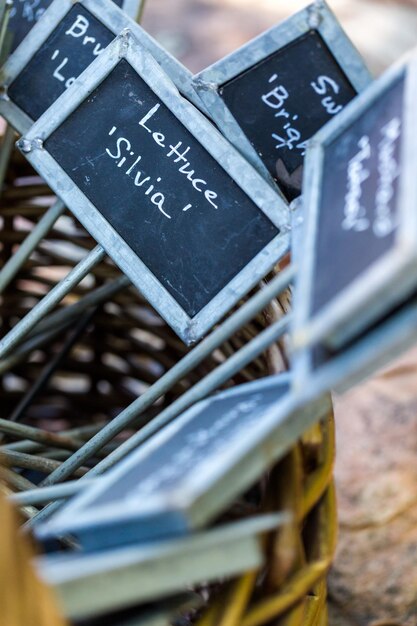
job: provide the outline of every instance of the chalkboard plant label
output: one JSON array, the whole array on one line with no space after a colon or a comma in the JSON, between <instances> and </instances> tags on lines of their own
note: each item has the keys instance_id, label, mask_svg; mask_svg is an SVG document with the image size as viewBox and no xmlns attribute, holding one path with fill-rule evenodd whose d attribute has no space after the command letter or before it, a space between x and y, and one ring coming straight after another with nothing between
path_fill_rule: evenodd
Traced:
<instances>
[{"instance_id":1,"label":"chalkboard plant label","mask_svg":"<svg viewBox=\"0 0 417 626\"><path fill-rule=\"evenodd\" d=\"M52 3L52 0L13 0L13 6L11 11L9 29L13 35L11 52L15 51L26 36L49 7ZM111 0L118 6L134 19L138 18L142 10L143 0Z\"/></svg>"},{"instance_id":2,"label":"chalkboard plant label","mask_svg":"<svg viewBox=\"0 0 417 626\"><path fill-rule=\"evenodd\" d=\"M287 200L292 200L301 193L303 163L308 140L327 122L340 112L344 106L370 83L370 75L359 55L325 2L317 2L266 32L194 77L195 85L208 111L221 130L238 149L269 179L275 181Z\"/></svg>"},{"instance_id":3,"label":"chalkboard plant label","mask_svg":"<svg viewBox=\"0 0 417 626\"><path fill-rule=\"evenodd\" d=\"M177 61L111 0L55 0L0 71L0 114L20 133L25 132L55 101L96 58L102 54L108 44L125 29L129 28L137 39L153 56L169 75L184 96L193 101L200 102L192 86L192 75L181 63Z\"/></svg>"},{"instance_id":4,"label":"chalkboard plant label","mask_svg":"<svg viewBox=\"0 0 417 626\"><path fill-rule=\"evenodd\" d=\"M141 545L124 547L95 554L84 554L77 551L48 555L37 560L36 565L41 577L56 593L63 611L69 619L79 621L96 616L100 617L128 607L142 605L140 622L129 620L129 624L137 624L143 626L155 626L172 621L172 611L167 621L155 620L148 622L143 614L143 605L156 600L159 610L163 604L163 598L175 598L173 594L184 593L184 589L221 578L231 578L243 573L260 569L265 561L264 540L269 533L275 533L285 524L289 523L286 513L262 515L226 524L182 538L145 546ZM122 626L118 618L117 625Z\"/></svg>"},{"instance_id":5,"label":"chalkboard plant label","mask_svg":"<svg viewBox=\"0 0 417 626\"><path fill-rule=\"evenodd\" d=\"M239 154L198 110L178 94L174 86L148 52L127 31L109 46L76 82L30 130L19 145L34 166L99 243L185 342L192 343L200 338L254 286L268 273L289 248L288 207L278 195Z\"/></svg>"},{"instance_id":6,"label":"chalkboard plant label","mask_svg":"<svg viewBox=\"0 0 417 626\"><path fill-rule=\"evenodd\" d=\"M106 473L102 478L73 499L43 526L38 526L38 535L45 537L76 533L86 550L100 549L125 541L143 541L158 537L180 535L206 524L220 514L240 494L246 490L281 456L291 447L312 419L321 419L329 410L329 398L322 399L308 407L306 415L296 411L295 398L289 394L291 376L284 374L233 388L198 403Z\"/></svg>"},{"instance_id":7,"label":"chalkboard plant label","mask_svg":"<svg viewBox=\"0 0 417 626\"><path fill-rule=\"evenodd\" d=\"M417 117L416 113L417 63L415 55L408 63L394 67L348 107L338 118L319 133L312 142L306 162L304 203L307 208L305 220L305 245L296 289L294 343L296 348L321 343L333 349L340 349L383 318L395 307L417 290L417 182L415 171L417 160Z\"/></svg>"}]
</instances>

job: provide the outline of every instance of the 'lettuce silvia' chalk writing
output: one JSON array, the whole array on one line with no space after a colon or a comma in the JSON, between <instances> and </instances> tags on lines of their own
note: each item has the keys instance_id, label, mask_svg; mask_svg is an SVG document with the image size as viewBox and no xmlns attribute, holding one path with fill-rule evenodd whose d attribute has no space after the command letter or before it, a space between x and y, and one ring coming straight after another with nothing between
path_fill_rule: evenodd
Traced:
<instances>
[{"instance_id":1,"label":"'lettuce silvia' chalk writing","mask_svg":"<svg viewBox=\"0 0 417 626\"><path fill-rule=\"evenodd\" d=\"M118 136L114 146L106 148L106 154L115 161L118 168L123 168L124 174L132 179L133 183L136 187L141 188L152 204L168 219L172 219L172 213L167 210L165 193L161 191L160 184L162 180L161 176L153 177L145 174L143 170L139 169L139 165L142 160L142 155L137 153L133 148L132 143L129 139L123 136ZM164 151L164 155L178 166L178 171L195 191L202 194L203 198L215 209L219 208L215 201L219 194L209 189L207 180L197 176L188 159L191 148L178 141L175 145L169 143L163 133L153 130L150 126L150 121L156 114L161 105L157 104L139 121L139 126L150 134L155 144ZM118 130L117 126L113 126L107 134L112 137ZM181 209L185 212L192 208L193 204L189 203Z\"/></svg>"}]
</instances>

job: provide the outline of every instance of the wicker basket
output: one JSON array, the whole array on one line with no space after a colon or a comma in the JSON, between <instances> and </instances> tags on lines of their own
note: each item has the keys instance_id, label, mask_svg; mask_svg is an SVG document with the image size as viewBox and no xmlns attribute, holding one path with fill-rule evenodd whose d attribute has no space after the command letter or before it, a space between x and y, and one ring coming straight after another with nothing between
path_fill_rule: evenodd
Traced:
<instances>
[{"instance_id":1,"label":"wicker basket","mask_svg":"<svg viewBox=\"0 0 417 626\"><path fill-rule=\"evenodd\" d=\"M109 300L64 323L53 313L51 324L31 336L9 357L0 362L0 399L4 417L16 422L13 437L3 424L3 433L9 433L2 452L11 469L7 470L8 490L19 491L30 488L35 472L49 473L73 453L57 440L31 442L28 426L54 433L66 432L73 450L122 410L187 353L187 349L173 332L132 287L115 291ZM205 599L205 606L184 616L182 623L196 623L200 626L252 626L274 624L307 626L327 624L326 597L326 576L335 549L336 511L332 471L334 456L333 415L305 434L302 439L258 485L259 498L255 507L245 495L229 509L223 520L268 511L289 511L295 521L265 541L266 565L262 572L249 572L237 580L223 582L200 591ZM14 326L95 244L79 223L66 213L58 221L4 292L0 304L3 332ZM4 265L53 201L51 193L19 154L14 152L8 169L5 188L0 201L1 239L0 262ZM142 416L134 428L139 428L229 357L274 320L283 315L288 306L288 296L282 296L179 382ZM287 369L284 345L275 345L230 380L228 386L253 380ZM63 301L57 311L66 310L84 296L118 278L119 270L107 258ZM132 433L134 429L123 433L101 451L101 458ZM31 506L22 511L27 518L37 512Z\"/></svg>"}]
</instances>

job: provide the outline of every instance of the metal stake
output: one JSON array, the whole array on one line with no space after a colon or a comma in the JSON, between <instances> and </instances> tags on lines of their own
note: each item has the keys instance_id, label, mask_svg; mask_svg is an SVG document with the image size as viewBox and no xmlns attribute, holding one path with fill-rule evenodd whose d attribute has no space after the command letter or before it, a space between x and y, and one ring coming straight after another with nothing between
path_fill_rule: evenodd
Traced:
<instances>
[{"instance_id":1,"label":"metal stake","mask_svg":"<svg viewBox=\"0 0 417 626\"><path fill-rule=\"evenodd\" d=\"M82 444L81 442L61 434L51 432L31 426L14 423L4 419L0 419L0 432L13 437L20 437L30 441L36 442L48 447L64 449L65 450L78 450ZM12 451L11 449L4 446L0 447L0 451Z\"/></svg>"},{"instance_id":2,"label":"metal stake","mask_svg":"<svg viewBox=\"0 0 417 626\"><path fill-rule=\"evenodd\" d=\"M50 342L71 324L71 320L68 323L62 324L40 334L27 340L14 351L13 354L4 359L0 360L0 375L10 370L25 360L28 354L29 354L38 348Z\"/></svg>"},{"instance_id":3,"label":"metal stake","mask_svg":"<svg viewBox=\"0 0 417 626\"><path fill-rule=\"evenodd\" d=\"M82 317L74 330L69 335L62 348L43 369L40 375L35 382L22 399L11 415L8 421L13 422L19 421L29 406L42 389L47 385L51 377L62 362L66 357L89 323L96 312L98 308L94 308Z\"/></svg>"},{"instance_id":4,"label":"metal stake","mask_svg":"<svg viewBox=\"0 0 417 626\"><path fill-rule=\"evenodd\" d=\"M17 252L9 259L0 272L0 295L5 290L40 242L47 234L57 220L65 212L65 205L60 201L58 201L49 208L38 223L31 232L21 244Z\"/></svg>"},{"instance_id":5,"label":"metal stake","mask_svg":"<svg viewBox=\"0 0 417 626\"><path fill-rule=\"evenodd\" d=\"M101 425L97 424L89 425L67 430L61 432L60 435L69 437L74 441L80 441L79 448L84 444L85 440L98 432L102 429L104 424L102 422ZM31 453L37 453L44 450L44 445L36 443L29 440L22 440L14 443L8 443L0 447L9 450Z\"/></svg>"},{"instance_id":6,"label":"metal stake","mask_svg":"<svg viewBox=\"0 0 417 626\"><path fill-rule=\"evenodd\" d=\"M12 153L15 141L15 132L13 128L7 123L5 134L4 134L0 152L0 191L2 191L4 185L4 181L5 177L11 154Z\"/></svg>"},{"instance_id":7,"label":"metal stake","mask_svg":"<svg viewBox=\"0 0 417 626\"><path fill-rule=\"evenodd\" d=\"M125 276L121 276L113 281L98 288L82 298L74 304L57 311L44 319L28 335L30 338L39 333L47 331L58 325L70 323L87 309L91 307L96 306L111 299L115 295L124 289L131 285L131 281Z\"/></svg>"},{"instance_id":8,"label":"metal stake","mask_svg":"<svg viewBox=\"0 0 417 626\"><path fill-rule=\"evenodd\" d=\"M0 461L4 464L14 467L39 471L43 473L49 473L58 468L61 464L60 462L38 456L34 456L19 452L11 451L6 451L4 448L0 450ZM76 475L80 477L86 474L86 469L79 468Z\"/></svg>"},{"instance_id":9,"label":"metal stake","mask_svg":"<svg viewBox=\"0 0 417 626\"><path fill-rule=\"evenodd\" d=\"M97 479L86 479L81 482L78 480L72 481L58 485L54 485L49 487L39 488L28 490L24 492L15 494L9 497L10 501L20 506L35 505L39 505L46 504L53 501L66 499L78 493L83 489L91 485Z\"/></svg>"},{"instance_id":10,"label":"metal stake","mask_svg":"<svg viewBox=\"0 0 417 626\"><path fill-rule=\"evenodd\" d=\"M0 342L0 358L5 356L19 344L22 340L44 316L52 310L75 286L79 284L104 257L106 253L101 246L96 246L78 265L73 268L65 278L61 281L18 323Z\"/></svg>"}]
</instances>

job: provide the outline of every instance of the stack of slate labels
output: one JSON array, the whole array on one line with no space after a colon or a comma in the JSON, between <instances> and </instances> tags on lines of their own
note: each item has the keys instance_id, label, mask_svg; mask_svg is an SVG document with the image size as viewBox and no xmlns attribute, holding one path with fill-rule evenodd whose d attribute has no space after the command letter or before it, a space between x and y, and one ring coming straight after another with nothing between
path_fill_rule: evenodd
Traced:
<instances>
[{"instance_id":1,"label":"stack of slate labels","mask_svg":"<svg viewBox=\"0 0 417 626\"><path fill-rule=\"evenodd\" d=\"M406 62L373 85L366 67L327 5L320 0L194 77L135 22L143 8L141 0L16 1L10 19L13 51L0 71L0 111L7 123L0 161L2 235L0 371L3 377L1 431L6 437L0 449L9 493L45 550L37 563L39 573L57 592L64 614L75 623L143 624L265 625L282 618L287 625L326 625L325 578L334 551L335 511L331 472L334 450L331 390L359 380L415 338L413 200L415 62ZM295 284L294 312L288 311L289 288ZM18 132L20 153L12 149Z\"/></svg>"}]
</instances>

